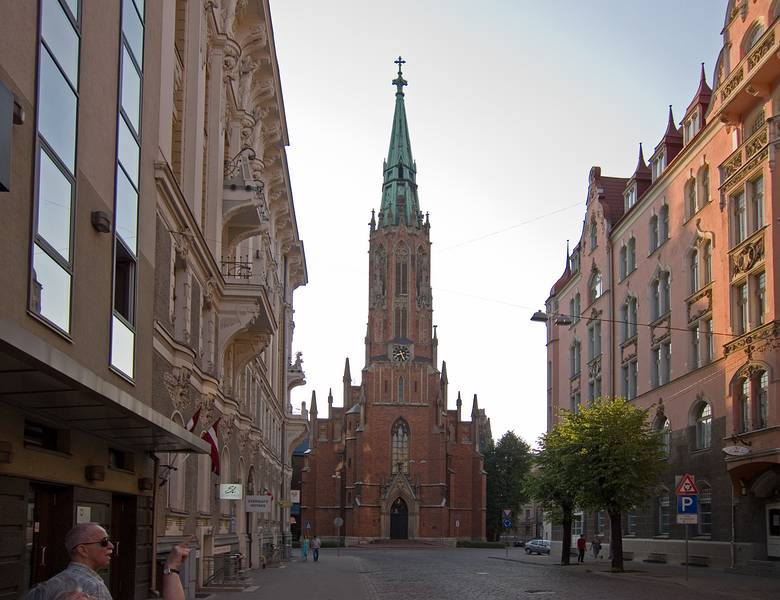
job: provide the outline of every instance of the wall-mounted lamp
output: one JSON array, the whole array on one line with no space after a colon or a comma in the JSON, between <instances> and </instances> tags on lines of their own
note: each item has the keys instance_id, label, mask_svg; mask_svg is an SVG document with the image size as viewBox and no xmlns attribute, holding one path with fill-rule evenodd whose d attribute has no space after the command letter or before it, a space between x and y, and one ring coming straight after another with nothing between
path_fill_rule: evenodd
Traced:
<instances>
[{"instance_id":1,"label":"wall-mounted lamp","mask_svg":"<svg viewBox=\"0 0 780 600\"><path fill-rule=\"evenodd\" d=\"M249 160L254 160L256 157L256 153L252 148L247 146L242 148L235 156L230 159L225 161L225 165L224 178L231 178L238 169L240 164L240 157L246 152Z\"/></svg>"},{"instance_id":2,"label":"wall-mounted lamp","mask_svg":"<svg viewBox=\"0 0 780 600\"><path fill-rule=\"evenodd\" d=\"M91 211L91 222L93 227L97 232L102 233L111 233L111 221L107 213L103 211Z\"/></svg>"}]
</instances>

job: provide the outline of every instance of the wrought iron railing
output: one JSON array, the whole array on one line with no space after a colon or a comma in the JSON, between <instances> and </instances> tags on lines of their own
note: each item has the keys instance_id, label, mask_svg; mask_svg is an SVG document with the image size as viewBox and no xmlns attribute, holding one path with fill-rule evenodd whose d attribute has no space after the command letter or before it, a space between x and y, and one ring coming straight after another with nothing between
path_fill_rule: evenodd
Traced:
<instances>
[{"instance_id":1,"label":"wrought iron railing","mask_svg":"<svg viewBox=\"0 0 780 600\"><path fill-rule=\"evenodd\" d=\"M203 570L204 587L210 585L237 584L244 582L243 555L237 553L233 554L216 555L211 557L203 557L201 560L201 567Z\"/></svg>"},{"instance_id":2,"label":"wrought iron railing","mask_svg":"<svg viewBox=\"0 0 780 600\"><path fill-rule=\"evenodd\" d=\"M233 260L226 260L224 259L221 261L222 273L225 278L236 279L242 279L246 280L251 278L252 274L252 262L248 260L239 261Z\"/></svg>"}]
</instances>

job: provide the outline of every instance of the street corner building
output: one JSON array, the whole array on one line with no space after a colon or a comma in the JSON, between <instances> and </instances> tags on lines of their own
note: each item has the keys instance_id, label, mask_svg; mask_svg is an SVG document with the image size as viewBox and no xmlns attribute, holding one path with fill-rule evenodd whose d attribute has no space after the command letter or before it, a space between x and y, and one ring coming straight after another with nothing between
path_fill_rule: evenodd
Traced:
<instances>
[{"instance_id":1,"label":"street corner building","mask_svg":"<svg viewBox=\"0 0 780 600\"><path fill-rule=\"evenodd\" d=\"M324 537L345 536L348 545L386 539L432 540L485 539L485 477L479 443L489 437L489 422L474 396L470 422L462 420L460 395L457 400L457 410L447 410L448 386L445 362L437 370L437 335L432 319L430 220L420 209L404 101L404 85L399 58L393 122L388 156L384 164L381 204L378 213L371 213L369 244L368 320L365 342L365 364L360 385L354 386L348 358L343 375L343 406L334 408L332 394L328 395L327 414L321 415L314 392L311 399L308 449L304 455L301 477L301 533Z\"/></svg>"},{"instance_id":2,"label":"street corner building","mask_svg":"<svg viewBox=\"0 0 780 600\"><path fill-rule=\"evenodd\" d=\"M0 342L0 598L14 598L67 565L63 536L77 522L95 522L105 527L117 548L105 577L114 599L144 598L161 587L160 566L171 546L187 535L196 534L195 548L181 571L188 600L234 567L255 567L273 559L289 540L289 494L292 450L306 437L308 418L290 406L290 389L305 382L301 357L292 358L293 291L307 282L306 261L298 231L286 160L287 130L268 1L41 0L17 3L0 19L0 200L3 204ZM265 496L261 512L251 512L245 496Z\"/></svg>"},{"instance_id":3,"label":"street corner building","mask_svg":"<svg viewBox=\"0 0 780 600\"><path fill-rule=\"evenodd\" d=\"M780 177L775 158L780 140L780 2L728 2L723 33L724 44L715 64L712 89L702 66L691 102L678 122L669 108L667 127L655 148L644 153L640 145L636 170L627 177L607 177L596 167L591 168L581 238L567 254L564 272L553 286L546 304L548 374L548 429L565 414L602 396L621 396L652 412L652 425L662 436L668 466L652 497L623 517L624 547L634 557L675 563L682 561L685 526L676 524L675 490L681 474L692 473L698 488L698 524L690 527L691 553L699 564L761 566L766 559L780 559L780 384L777 258ZM572 535L608 535L608 519L601 513L576 515Z\"/></svg>"}]
</instances>

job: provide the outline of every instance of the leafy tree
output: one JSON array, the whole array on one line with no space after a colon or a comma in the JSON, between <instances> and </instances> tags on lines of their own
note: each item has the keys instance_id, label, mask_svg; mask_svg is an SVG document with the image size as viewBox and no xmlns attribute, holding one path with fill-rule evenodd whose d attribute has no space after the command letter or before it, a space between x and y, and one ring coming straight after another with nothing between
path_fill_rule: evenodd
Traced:
<instances>
[{"instance_id":1,"label":"leafy tree","mask_svg":"<svg viewBox=\"0 0 780 600\"><path fill-rule=\"evenodd\" d=\"M526 477L530 468L531 460L530 448L527 443L510 431L503 435L497 444L489 443L484 452L484 463L486 472L487 487L486 528L489 537L496 541L503 528L502 521L502 509L507 508L516 509L519 505L527 500Z\"/></svg>"},{"instance_id":2,"label":"leafy tree","mask_svg":"<svg viewBox=\"0 0 780 600\"><path fill-rule=\"evenodd\" d=\"M623 571L622 540L622 513L637 505L644 503L657 483L663 468L663 444L659 433L653 431L647 410L639 409L623 398L602 398L588 406L582 406L578 413L569 413L559 427L555 437L560 436L561 447L575 458L576 470L566 472L577 492L578 503L584 507L606 510L610 518L612 562L613 571Z\"/></svg>"},{"instance_id":3,"label":"leafy tree","mask_svg":"<svg viewBox=\"0 0 780 600\"><path fill-rule=\"evenodd\" d=\"M577 462L562 428L559 424L541 437L539 441L540 451L535 458L535 462L529 482L529 488L532 495L541 505L546 514L563 527L561 565L570 565L571 533L574 509L577 504Z\"/></svg>"}]
</instances>

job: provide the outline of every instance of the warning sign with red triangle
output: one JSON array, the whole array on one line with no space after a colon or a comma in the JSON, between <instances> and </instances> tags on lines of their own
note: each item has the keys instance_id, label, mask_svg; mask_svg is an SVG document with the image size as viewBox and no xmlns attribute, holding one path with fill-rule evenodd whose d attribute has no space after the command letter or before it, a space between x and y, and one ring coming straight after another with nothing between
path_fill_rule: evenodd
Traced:
<instances>
[{"instance_id":1,"label":"warning sign with red triangle","mask_svg":"<svg viewBox=\"0 0 780 600\"><path fill-rule=\"evenodd\" d=\"M694 482L694 477L690 474L686 474L682 476L682 477L676 489L676 495L697 495L699 491Z\"/></svg>"}]
</instances>

